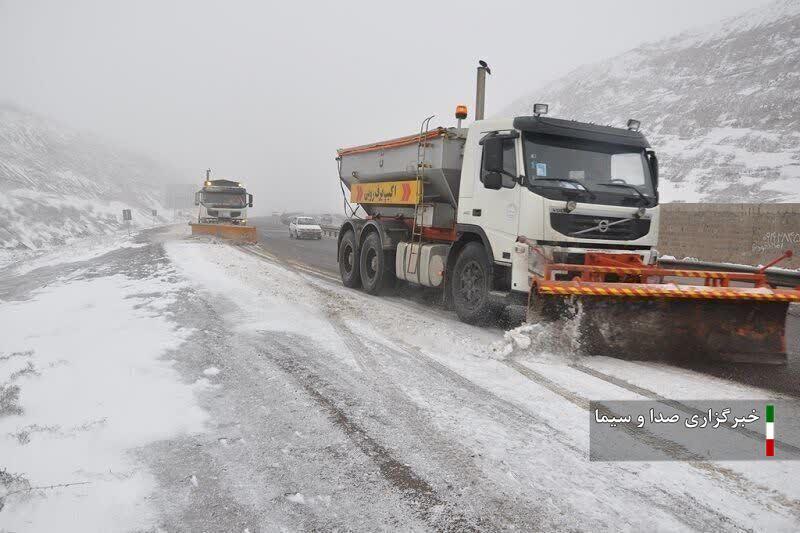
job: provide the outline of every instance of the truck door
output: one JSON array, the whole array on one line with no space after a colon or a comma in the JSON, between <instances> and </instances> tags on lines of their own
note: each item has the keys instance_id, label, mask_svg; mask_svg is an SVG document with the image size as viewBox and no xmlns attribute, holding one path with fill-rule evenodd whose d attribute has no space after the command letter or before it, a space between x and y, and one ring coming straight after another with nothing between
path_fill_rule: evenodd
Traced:
<instances>
[{"instance_id":1,"label":"truck door","mask_svg":"<svg viewBox=\"0 0 800 533\"><path fill-rule=\"evenodd\" d=\"M515 177L519 175L517 169L516 138L503 139L503 164L502 187L496 190L486 188L483 182L487 172L485 168L485 158L481 155L481 166L479 176L479 182L475 186L472 215L473 222L482 227L491 244L495 261L510 263L512 250L517 237L517 232L519 217L519 189Z\"/></svg>"}]
</instances>

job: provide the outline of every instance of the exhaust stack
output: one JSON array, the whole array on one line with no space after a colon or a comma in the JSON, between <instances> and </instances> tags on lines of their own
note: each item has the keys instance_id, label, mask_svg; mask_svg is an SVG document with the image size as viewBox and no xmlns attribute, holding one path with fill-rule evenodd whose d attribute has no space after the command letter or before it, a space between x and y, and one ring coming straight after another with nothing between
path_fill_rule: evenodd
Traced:
<instances>
[{"instance_id":1,"label":"exhaust stack","mask_svg":"<svg viewBox=\"0 0 800 533\"><path fill-rule=\"evenodd\" d=\"M491 70L486 62L482 60L479 60L479 65L477 68L477 82L476 95L475 116L475 120L484 120L485 91L486 74L491 74Z\"/></svg>"}]
</instances>

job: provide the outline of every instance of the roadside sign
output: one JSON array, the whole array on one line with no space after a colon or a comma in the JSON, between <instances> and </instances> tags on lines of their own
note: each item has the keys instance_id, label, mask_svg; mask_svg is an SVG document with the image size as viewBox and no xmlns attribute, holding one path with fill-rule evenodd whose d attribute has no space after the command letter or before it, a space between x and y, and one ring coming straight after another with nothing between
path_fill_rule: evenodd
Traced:
<instances>
[{"instance_id":1,"label":"roadside sign","mask_svg":"<svg viewBox=\"0 0 800 533\"><path fill-rule=\"evenodd\" d=\"M413 180L409 181L400 181L373 183L354 183L351 188L350 203L367 204L412 205L419 203L421 190L418 186L418 180Z\"/></svg>"},{"instance_id":2,"label":"roadside sign","mask_svg":"<svg viewBox=\"0 0 800 533\"><path fill-rule=\"evenodd\" d=\"M132 219L132 214L130 209L123 209L122 213L123 217L123 221L131 221Z\"/></svg>"}]
</instances>

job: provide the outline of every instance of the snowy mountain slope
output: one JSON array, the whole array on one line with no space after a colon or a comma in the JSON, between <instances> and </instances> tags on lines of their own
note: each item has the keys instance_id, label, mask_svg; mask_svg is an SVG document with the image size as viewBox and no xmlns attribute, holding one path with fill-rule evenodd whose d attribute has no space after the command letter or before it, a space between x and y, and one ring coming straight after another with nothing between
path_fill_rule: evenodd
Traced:
<instances>
[{"instance_id":1,"label":"snowy mountain slope","mask_svg":"<svg viewBox=\"0 0 800 533\"><path fill-rule=\"evenodd\" d=\"M134 223L151 224L150 209L162 211L163 184L168 176L168 171L146 158L114 149L87 135L75 132L57 123L7 104L0 104L0 249L35 249L66 242L70 238L112 232L120 227L122 208L134 209Z\"/></svg>"},{"instance_id":2,"label":"snowy mountain slope","mask_svg":"<svg viewBox=\"0 0 800 533\"><path fill-rule=\"evenodd\" d=\"M629 117L641 120L642 129L661 156L663 201L765 202L800 202L800 63L800 0L781 0L713 26L688 32L660 42L646 44L607 61L582 67L514 102L503 115L530 114L533 102L550 103L550 115L607 124L624 125Z\"/></svg>"}]
</instances>

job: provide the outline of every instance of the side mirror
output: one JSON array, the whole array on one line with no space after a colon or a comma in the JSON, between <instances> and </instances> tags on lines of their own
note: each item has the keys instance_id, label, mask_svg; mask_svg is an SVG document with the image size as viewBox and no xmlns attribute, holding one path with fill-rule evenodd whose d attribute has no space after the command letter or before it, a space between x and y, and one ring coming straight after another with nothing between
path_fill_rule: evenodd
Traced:
<instances>
[{"instance_id":1,"label":"side mirror","mask_svg":"<svg viewBox=\"0 0 800 533\"><path fill-rule=\"evenodd\" d=\"M248 194L248 207L253 207L253 196L252 194Z\"/></svg>"},{"instance_id":2,"label":"side mirror","mask_svg":"<svg viewBox=\"0 0 800 533\"><path fill-rule=\"evenodd\" d=\"M485 188L494 190L498 190L502 188L503 181L502 176L499 172L487 172L483 174L483 183Z\"/></svg>"},{"instance_id":3,"label":"side mirror","mask_svg":"<svg viewBox=\"0 0 800 533\"><path fill-rule=\"evenodd\" d=\"M654 151L648 151L647 153L648 161L650 168L654 189L658 190L657 189L658 185L659 173L659 169L658 160Z\"/></svg>"},{"instance_id":4,"label":"side mirror","mask_svg":"<svg viewBox=\"0 0 800 533\"><path fill-rule=\"evenodd\" d=\"M504 169L503 164L503 145L504 139L500 137L490 137L483 140L483 169L489 173L502 173Z\"/></svg>"}]
</instances>

